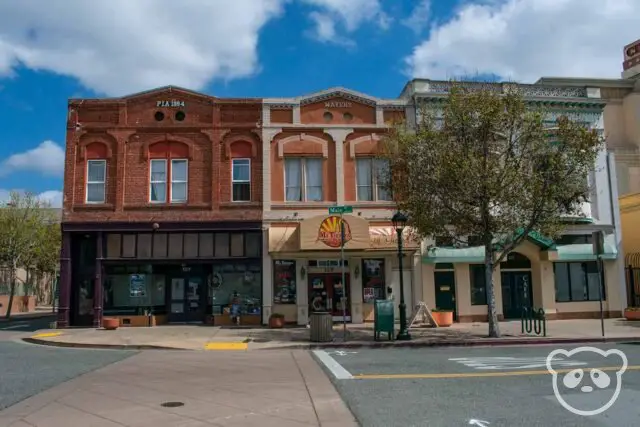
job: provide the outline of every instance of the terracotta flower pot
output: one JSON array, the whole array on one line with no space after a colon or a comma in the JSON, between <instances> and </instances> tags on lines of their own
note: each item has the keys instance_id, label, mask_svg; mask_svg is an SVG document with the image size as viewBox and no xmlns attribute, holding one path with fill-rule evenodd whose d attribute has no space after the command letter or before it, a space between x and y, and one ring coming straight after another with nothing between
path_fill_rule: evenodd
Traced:
<instances>
[{"instance_id":1,"label":"terracotta flower pot","mask_svg":"<svg viewBox=\"0 0 640 427\"><path fill-rule=\"evenodd\" d=\"M640 310L638 309L635 310L625 309L623 315L626 320L635 321L640 321Z\"/></svg>"},{"instance_id":2,"label":"terracotta flower pot","mask_svg":"<svg viewBox=\"0 0 640 427\"><path fill-rule=\"evenodd\" d=\"M452 325L453 323L453 312L451 311L432 311L432 315L439 327L448 327Z\"/></svg>"},{"instance_id":3,"label":"terracotta flower pot","mask_svg":"<svg viewBox=\"0 0 640 427\"><path fill-rule=\"evenodd\" d=\"M104 317L102 323L104 329L107 330L116 330L120 325L120 319L118 318L112 318Z\"/></svg>"},{"instance_id":4,"label":"terracotta flower pot","mask_svg":"<svg viewBox=\"0 0 640 427\"><path fill-rule=\"evenodd\" d=\"M283 328L285 321L284 317L280 316L271 316L269 319L269 327L272 328Z\"/></svg>"}]
</instances>

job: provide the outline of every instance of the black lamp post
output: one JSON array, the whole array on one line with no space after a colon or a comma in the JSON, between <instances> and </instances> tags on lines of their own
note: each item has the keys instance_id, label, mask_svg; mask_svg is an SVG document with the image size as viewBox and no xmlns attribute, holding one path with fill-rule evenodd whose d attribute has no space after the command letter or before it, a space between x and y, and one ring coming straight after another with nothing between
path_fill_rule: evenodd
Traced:
<instances>
[{"instance_id":1,"label":"black lamp post","mask_svg":"<svg viewBox=\"0 0 640 427\"><path fill-rule=\"evenodd\" d=\"M392 219L393 225L397 233L398 245L399 274L400 286L400 301L399 306L400 328L399 332L397 336L397 340L411 340L411 336L409 333L407 325L407 319L406 306L404 298L403 267L403 258L402 235L408 219L405 215L398 211L393 215Z\"/></svg>"}]
</instances>

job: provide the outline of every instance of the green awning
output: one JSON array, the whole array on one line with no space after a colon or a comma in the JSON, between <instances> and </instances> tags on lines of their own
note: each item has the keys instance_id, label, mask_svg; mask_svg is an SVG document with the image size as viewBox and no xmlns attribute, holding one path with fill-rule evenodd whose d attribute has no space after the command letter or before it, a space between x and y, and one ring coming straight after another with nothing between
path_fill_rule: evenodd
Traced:
<instances>
[{"instance_id":1,"label":"green awning","mask_svg":"<svg viewBox=\"0 0 640 427\"><path fill-rule=\"evenodd\" d=\"M454 248L436 247L429 249L423 257L423 263L429 264L444 263L483 263L485 253L483 245L478 247ZM593 246L590 244L555 245L550 240L529 235L528 239L539 246L542 251L555 252L557 255L553 261L581 261L596 260L596 256L593 253ZM618 254L614 234L605 235L605 241L603 259L617 259Z\"/></svg>"}]
</instances>

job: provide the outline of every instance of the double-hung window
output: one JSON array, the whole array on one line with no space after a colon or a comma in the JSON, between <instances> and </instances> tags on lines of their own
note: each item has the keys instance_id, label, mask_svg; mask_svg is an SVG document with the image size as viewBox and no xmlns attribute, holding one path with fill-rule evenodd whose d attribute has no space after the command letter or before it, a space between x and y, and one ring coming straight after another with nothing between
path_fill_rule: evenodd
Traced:
<instances>
[{"instance_id":1,"label":"double-hung window","mask_svg":"<svg viewBox=\"0 0 640 427\"><path fill-rule=\"evenodd\" d=\"M321 158L285 158L285 197L286 201L323 201L323 166Z\"/></svg>"},{"instance_id":2,"label":"double-hung window","mask_svg":"<svg viewBox=\"0 0 640 427\"><path fill-rule=\"evenodd\" d=\"M358 201L388 201L392 200L391 195L387 188L386 183L389 176L389 162L384 159L378 159L365 157L356 159L356 188Z\"/></svg>"},{"instance_id":3,"label":"double-hung window","mask_svg":"<svg viewBox=\"0 0 640 427\"><path fill-rule=\"evenodd\" d=\"M155 203L164 203L167 199L167 177L168 173L167 168L167 160L163 159L153 159L150 163L150 202Z\"/></svg>"},{"instance_id":4,"label":"double-hung window","mask_svg":"<svg viewBox=\"0 0 640 427\"><path fill-rule=\"evenodd\" d=\"M250 159L242 158L232 159L232 201L251 201L251 163Z\"/></svg>"},{"instance_id":5,"label":"double-hung window","mask_svg":"<svg viewBox=\"0 0 640 427\"><path fill-rule=\"evenodd\" d=\"M188 160L184 159L174 159L170 160L160 159L152 159L150 163L150 203L164 203L168 200L172 203L185 203L188 199Z\"/></svg>"},{"instance_id":6,"label":"double-hung window","mask_svg":"<svg viewBox=\"0 0 640 427\"><path fill-rule=\"evenodd\" d=\"M106 195L106 160L88 160L87 165L86 196L86 202L96 204L105 203Z\"/></svg>"},{"instance_id":7,"label":"double-hung window","mask_svg":"<svg viewBox=\"0 0 640 427\"><path fill-rule=\"evenodd\" d=\"M172 203L185 203L187 200L188 176L188 161L184 159L171 160L171 182L170 199Z\"/></svg>"}]
</instances>

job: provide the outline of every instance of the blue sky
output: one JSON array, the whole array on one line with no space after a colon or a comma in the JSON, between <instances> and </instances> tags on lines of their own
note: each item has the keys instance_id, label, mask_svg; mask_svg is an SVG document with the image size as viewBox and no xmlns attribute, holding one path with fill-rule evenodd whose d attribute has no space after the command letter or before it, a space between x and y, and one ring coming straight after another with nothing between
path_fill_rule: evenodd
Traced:
<instances>
[{"instance_id":1,"label":"blue sky","mask_svg":"<svg viewBox=\"0 0 640 427\"><path fill-rule=\"evenodd\" d=\"M11 190L24 190L40 194L57 206L61 201L66 108L69 97L118 96L171 84L222 97L273 97L296 96L340 85L378 97L396 97L410 77L442 79L467 75L490 75L501 79L532 82L541 76L620 77L623 46L640 37L636 19L640 14L640 2L636 0L186 0L91 0L24 0L0 2L0 200Z\"/></svg>"}]
</instances>

